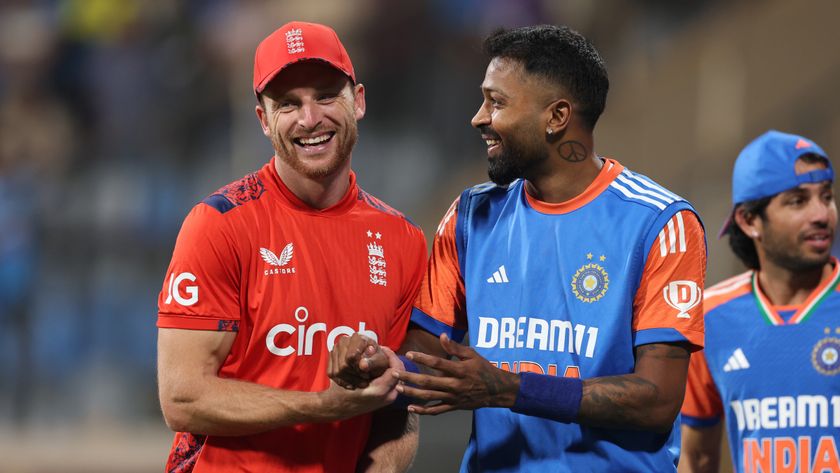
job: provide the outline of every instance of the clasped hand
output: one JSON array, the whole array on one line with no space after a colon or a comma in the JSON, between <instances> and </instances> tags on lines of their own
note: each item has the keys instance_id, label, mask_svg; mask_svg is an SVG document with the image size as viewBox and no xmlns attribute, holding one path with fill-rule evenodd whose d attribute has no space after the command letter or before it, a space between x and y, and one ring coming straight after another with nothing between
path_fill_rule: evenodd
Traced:
<instances>
[{"instance_id":1,"label":"clasped hand","mask_svg":"<svg viewBox=\"0 0 840 473\"><path fill-rule=\"evenodd\" d=\"M515 402L519 380L518 376L495 367L473 349L453 341L444 334L440 335L440 346L449 359L413 351L406 352L406 357L423 368L422 373L415 373L405 370L403 366L393 370L392 375L400 381L395 390L417 401L408 406L408 410L420 414L435 415L454 410L469 410L485 407L510 407ZM376 342L359 334L348 337L344 337L337 342L330 359L329 376L339 385L349 389L363 388L386 371L388 366L383 350Z\"/></svg>"},{"instance_id":2,"label":"clasped hand","mask_svg":"<svg viewBox=\"0 0 840 473\"><path fill-rule=\"evenodd\" d=\"M347 389L345 383L332 382L329 388L320 393L324 403L323 408L337 418L343 418L350 417L375 410L390 404L399 396L396 387L399 381L395 374L395 370L402 368L402 363L392 350L386 347L377 347L377 353L386 363L385 369L377 376L368 379L355 389ZM331 356L330 365L333 363Z\"/></svg>"}]
</instances>

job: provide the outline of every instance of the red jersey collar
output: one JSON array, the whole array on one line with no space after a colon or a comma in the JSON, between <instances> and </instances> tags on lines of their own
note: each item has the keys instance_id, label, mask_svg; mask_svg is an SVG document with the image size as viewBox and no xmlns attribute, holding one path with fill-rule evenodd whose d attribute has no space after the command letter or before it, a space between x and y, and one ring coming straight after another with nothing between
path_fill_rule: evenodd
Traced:
<instances>
[{"instance_id":1,"label":"red jersey collar","mask_svg":"<svg viewBox=\"0 0 840 473\"><path fill-rule=\"evenodd\" d=\"M356 181L355 173L351 170L349 173L349 183L348 190L339 202L332 206L324 209L316 209L311 207L300 199L287 187L278 174L275 165L276 157L272 157L269 163L263 166L259 173L261 178L266 182L266 187L281 199L279 200L286 206L294 210L318 215L329 216L344 214L352 208L358 199L358 194L359 190Z\"/></svg>"}]
</instances>

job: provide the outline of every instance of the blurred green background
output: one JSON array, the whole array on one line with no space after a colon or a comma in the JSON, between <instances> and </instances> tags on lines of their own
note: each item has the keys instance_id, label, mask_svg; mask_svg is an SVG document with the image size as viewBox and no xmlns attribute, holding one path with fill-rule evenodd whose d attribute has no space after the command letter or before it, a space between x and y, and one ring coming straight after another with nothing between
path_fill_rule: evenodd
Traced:
<instances>
[{"instance_id":1,"label":"blurred green background","mask_svg":"<svg viewBox=\"0 0 840 473\"><path fill-rule=\"evenodd\" d=\"M691 200L704 217L709 239L709 284L742 269L715 234L729 209L729 175L735 156L746 142L769 128L801 133L819 142L831 156L840 150L840 54L839 3L831 0L703 1L633 0L284 0L25 0L0 1L0 325L0 469L5 472L161 472L171 439L158 409L155 374L156 300L179 226L189 209L207 194L267 162L272 152L255 119L251 80L253 51L261 38L292 19L323 22L337 29L367 90L368 107L353 160L361 186L418 221L429 238L450 202L463 187L486 180L484 144L468 123L481 100L479 88L487 61L480 53L481 38L497 27L544 23L567 24L587 35L605 57L612 81L607 110L596 130L596 151L650 176ZM422 419L421 445L414 471L455 471L470 430L469 413Z\"/></svg>"}]
</instances>

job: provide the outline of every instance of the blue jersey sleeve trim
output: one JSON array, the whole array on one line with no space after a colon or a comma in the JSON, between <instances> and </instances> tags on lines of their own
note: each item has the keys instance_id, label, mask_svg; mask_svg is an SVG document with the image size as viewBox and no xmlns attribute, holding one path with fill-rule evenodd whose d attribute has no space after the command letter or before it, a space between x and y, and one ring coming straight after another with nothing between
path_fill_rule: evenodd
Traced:
<instances>
[{"instance_id":1,"label":"blue jersey sleeve trim","mask_svg":"<svg viewBox=\"0 0 840 473\"><path fill-rule=\"evenodd\" d=\"M223 214L235 207L233 203L224 196L220 194L212 194L204 199L202 202L214 208L218 211Z\"/></svg>"},{"instance_id":2,"label":"blue jersey sleeve trim","mask_svg":"<svg viewBox=\"0 0 840 473\"><path fill-rule=\"evenodd\" d=\"M691 343L679 331L673 328L656 328L637 331L634 336L634 346L638 346L653 343L661 343L684 342Z\"/></svg>"},{"instance_id":3,"label":"blue jersey sleeve trim","mask_svg":"<svg viewBox=\"0 0 840 473\"><path fill-rule=\"evenodd\" d=\"M415 307L412 309L411 322L416 324L425 330L437 336L445 332L449 338L459 343L463 341L466 331L454 328L437 320Z\"/></svg>"},{"instance_id":4,"label":"blue jersey sleeve trim","mask_svg":"<svg viewBox=\"0 0 840 473\"><path fill-rule=\"evenodd\" d=\"M692 427L697 427L702 428L714 426L720 422L720 417L705 418L699 417L690 416L683 414L680 415L682 423Z\"/></svg>"}]
</instances>

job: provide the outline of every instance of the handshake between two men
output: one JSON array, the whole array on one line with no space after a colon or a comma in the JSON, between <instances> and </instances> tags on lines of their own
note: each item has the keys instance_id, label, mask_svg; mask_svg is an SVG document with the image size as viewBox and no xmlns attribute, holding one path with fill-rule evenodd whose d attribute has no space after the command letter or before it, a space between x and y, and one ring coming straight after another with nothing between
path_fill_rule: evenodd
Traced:
<instances>
[{"instance_id":1,"label":"handshake between two men","mask_svg":"<svg viewBox=\"0 0 840 473\"><path fill-rule=\"evenodd\" d=\"M393 390L399 395L400 405L406 405L409 412L427 415L435 415L455 410L471 410L484 407L512 407L515 401L519 385L519 376L495 367L473 349L453 341L443 334L438 338L427 332L417 329L410 329L407 341L403 346L405 356L399 356L390 349L379 345L373 340L359 333L337 340L329 359L328 375L337 385L350 390L365 388L372 383L381 383L393 386Z\"/></svg>"}]
</instances>

